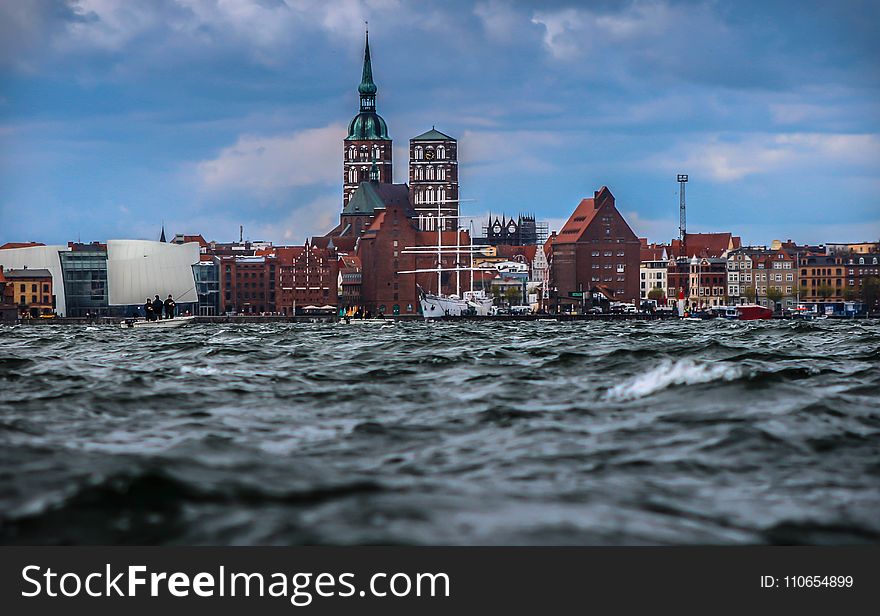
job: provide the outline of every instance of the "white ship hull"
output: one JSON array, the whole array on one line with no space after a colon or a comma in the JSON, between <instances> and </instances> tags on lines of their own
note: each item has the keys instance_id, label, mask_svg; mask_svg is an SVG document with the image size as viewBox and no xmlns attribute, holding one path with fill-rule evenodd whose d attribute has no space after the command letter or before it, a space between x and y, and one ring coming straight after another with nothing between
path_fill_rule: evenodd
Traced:
<instances>
[{"instance_id":1,"label":"white ship hull","mask_svg":"<svg viewBox=\"0 0 880 616\"><path fill-rule=\"evenodd\" d=\"M194 316L183 316L181 317L175 317L171 319L166 319L154 321L150 321L142 319L137 320L133 319L127 319L120 325L124 328L134 328L138 329L147 328L176 328L194 322Z\"/></svg>"},{"instance_id":2,"label":"white ship hull","mask_svg":"<svg viewBox=\"0 0 880 616\"><path fill-rule=\"evenodd\" d=\"M464 298L426 293L420 294L420 301L423 316L427 319L432 318L469 316L489 316L492 311L492 299L482 294L468 292Z\"/></svg>"}]
</instances>

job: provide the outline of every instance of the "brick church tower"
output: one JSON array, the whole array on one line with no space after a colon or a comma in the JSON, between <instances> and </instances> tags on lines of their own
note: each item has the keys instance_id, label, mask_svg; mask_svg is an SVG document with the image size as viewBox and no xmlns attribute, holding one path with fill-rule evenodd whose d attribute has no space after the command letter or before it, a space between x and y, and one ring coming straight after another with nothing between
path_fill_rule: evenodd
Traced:
<instances>
[{"instance_id":1,"label":"brick church tower","mask_svg":"<svg viewBox=\"0 0 880 616\"><path fill-rule=\"evenodd\" d=\"M412 138L410 142L409 182L412 202L418 215L420 230L434 230L439 208L441 216L448 217L444 221L444 229L457 229L458 223L459 207L459 193L457 147L457 140L433 128L431 130Z\"/></svg>"},{"instance_id":2,"label":"brick church tower","mask_svg":"<svg viewBox=\"0 0 880 616\"><path fill-rule=\"evenodd\" d=\"M343 187L343 206L347 205L352 195L361 182L370 182L370 171L374 161L378 172L378 182L389 183L393 182L392 151L392 141L389 137L386 122L376 111L376 97L377 87L373 81L368 31L366 35L362 80L358 88L360 100L360 111L349 124L348 134L343 143L344 170Z\"/></svg>"}]
</instances>

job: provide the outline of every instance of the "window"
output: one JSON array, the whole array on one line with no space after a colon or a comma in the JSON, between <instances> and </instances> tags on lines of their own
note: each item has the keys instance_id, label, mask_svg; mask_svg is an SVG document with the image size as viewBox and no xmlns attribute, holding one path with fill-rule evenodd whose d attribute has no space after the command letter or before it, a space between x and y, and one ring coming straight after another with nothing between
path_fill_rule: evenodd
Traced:
<instances>
[{"instance_id":1,"label":"window","mask_svg":"<svg viewBox=\"0 0 880 616\"><path fill-rule=\"evenodd\" d=\"M598 250L594 250L593 252L592 250L591 256L596 257L597 257L601 254L600 253Z\"/></svg>"},{"instance_id":2,"label":"window","mask_svg":"<svg viewBox=\"0 0 880 616\"><path fill-rule=\"evenodd\" d=\"M438 146L436 150L438 160L439 159L445 159L445 147L441 145L439 146Z\"/></svg>"}]
</instances>

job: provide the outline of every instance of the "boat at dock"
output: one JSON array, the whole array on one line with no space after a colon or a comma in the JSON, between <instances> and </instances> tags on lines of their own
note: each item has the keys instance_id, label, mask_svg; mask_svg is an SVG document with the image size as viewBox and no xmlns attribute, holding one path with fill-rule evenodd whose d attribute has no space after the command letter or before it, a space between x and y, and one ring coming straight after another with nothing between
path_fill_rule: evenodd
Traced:
<instances>
[{"instance_id":1,"label":"boat at dock","mask_svg":"<svg viewBox=\"0 0 880 616\"><path fill-rule=\"evenodd\" d=\"M126 319L121 322L121 327L127 329L144 329L155 328L162 329L179 327L194 322L195 316L180 316L169 319L164 319L152 321L142 318L130 318Z\"/></svg>"}]
</instances>

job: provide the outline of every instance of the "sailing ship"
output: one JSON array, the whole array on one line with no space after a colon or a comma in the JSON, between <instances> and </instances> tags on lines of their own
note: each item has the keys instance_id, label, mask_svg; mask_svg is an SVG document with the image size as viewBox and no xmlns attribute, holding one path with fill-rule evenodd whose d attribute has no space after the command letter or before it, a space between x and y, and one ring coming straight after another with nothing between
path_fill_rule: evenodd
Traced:
<instances>
[{"instance_id":1,"label":"sailing ship","mask_svg":"<svg viewBox=\"0 0 880 616\"><path fill-rule=\"evenodd\" d=\"M437 246L404 247L403 253L418 255L436 255L436 267L401 271L400 274L437 273L437 292L430 292L417 285L421 310L425 319L448 317L479 316L488 316L494 313L493 298L483 291L474 289L474 271L481 269L473 266L473 255L478 252L473 243L473 231L469 233L469 246L461 246L460 239L462 229L458 223L459 216L443 216L441 212L441 204L449 201L436 201L438 208L436 219L437 233ZM456 272L456 293L447 295L442 293L442 275L443 271ZM455 220L456 238L456 245L444 245L442 231L447 219ZM468 290L462 291L461 274L464 270L470 272L470 284ZM442 263L443 255L455 254L454 267L444 267ZM468 266L462 266L462 256L468 256Z\"/></svg>"}]
</instances>

